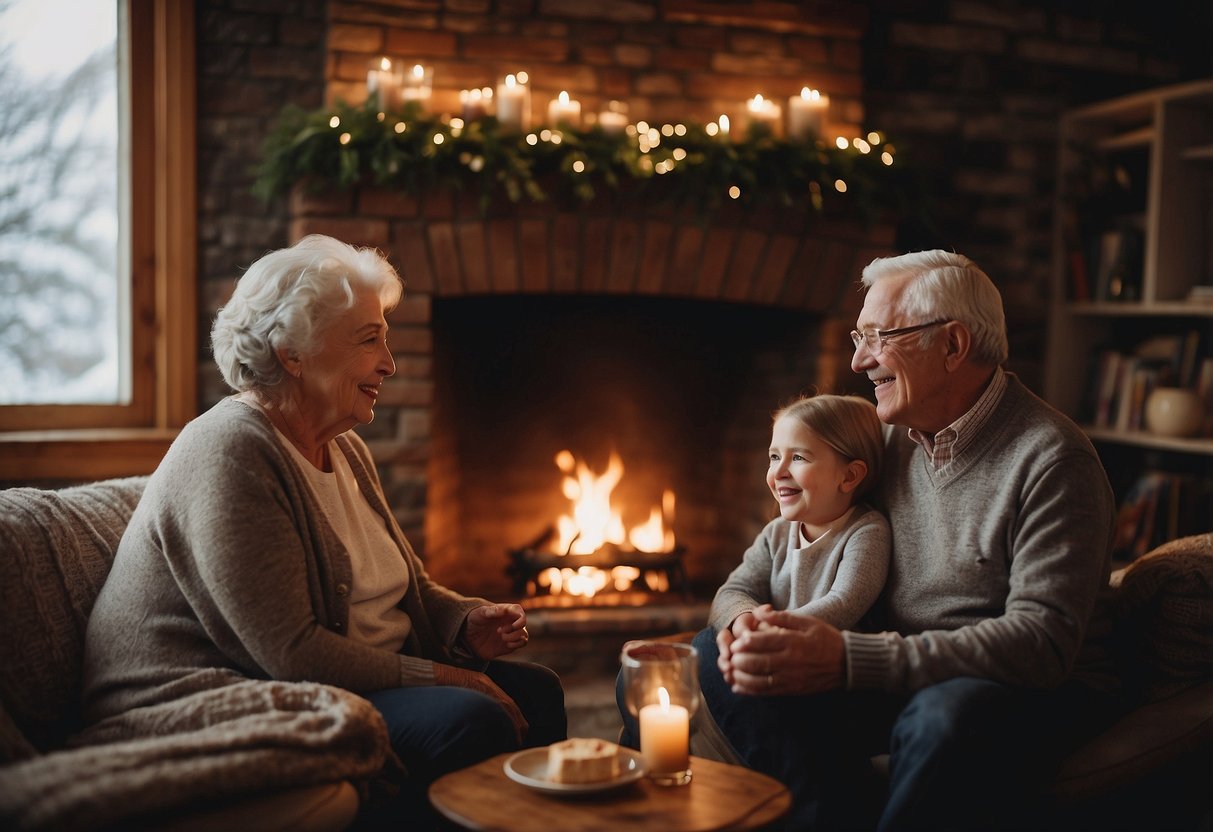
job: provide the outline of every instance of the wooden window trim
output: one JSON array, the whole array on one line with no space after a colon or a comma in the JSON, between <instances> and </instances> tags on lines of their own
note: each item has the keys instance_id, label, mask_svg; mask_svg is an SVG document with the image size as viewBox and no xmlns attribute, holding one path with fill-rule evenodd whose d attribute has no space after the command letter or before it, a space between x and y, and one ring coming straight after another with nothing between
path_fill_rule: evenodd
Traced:
<instances>
[{"instance_id":1,"label":"wooden window trim","mask_svg":"<svg viewBox=\"0 0 1213 832\"><path fill-rule=\"evenodd\" d=\"M81 406L44 406L20 408L21 424L52 424L55 429L0 432L0 478L0 482L77 481L152 472L179 429L197 412L196 84L194 0L130 0L131 95L144 105L131 107L131 295L133 371L133 407ZM14 415L0 407L0 431L12 425Z\"/></svg>"}]
</instances>

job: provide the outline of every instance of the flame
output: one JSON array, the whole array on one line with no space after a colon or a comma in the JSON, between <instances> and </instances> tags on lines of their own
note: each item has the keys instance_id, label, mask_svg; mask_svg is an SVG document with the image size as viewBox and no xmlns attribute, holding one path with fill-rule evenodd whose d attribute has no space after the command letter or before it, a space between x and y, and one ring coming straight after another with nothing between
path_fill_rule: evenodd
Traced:
<instances>
[{"instance_id":1,"label":"flame","mask_svg":"<svg viewBox=\"0 0 1213 832\"><path fill-rule=\"evenodd\" d=\"M555 456L555 464L564 474L561 484L562 493L572 503L567 513L557 518L553 551L562 555L590 555L609 543L620 547L626 542L632 549L652 553L672 551L677 547L672 525L676 497L671 489L664 490L661 506L653 506L646 521L626 531L621 510L612 505L611 494L622 479L625 467L617 453L611 453L605 473L596 474L568 450L563 450ZM537 578L538 585L549 589L550 593L589 597L611 587L620 592L627 591L641 576L641 570L632 566L617 566L609 570L585 566L545 569ZM644 575L644 583L654 591L668 591L670 581L665 574L649 572Z\"/></svg>"}]
</instances>

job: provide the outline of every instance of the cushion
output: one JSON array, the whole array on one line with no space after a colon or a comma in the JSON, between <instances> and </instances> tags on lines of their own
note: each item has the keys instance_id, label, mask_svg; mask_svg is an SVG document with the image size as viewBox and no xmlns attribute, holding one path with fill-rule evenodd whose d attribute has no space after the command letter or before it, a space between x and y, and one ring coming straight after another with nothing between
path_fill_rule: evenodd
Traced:
<instances>
[{"instance_id":1,"label":"cushion","mask_svg":"<svg viewBox=\"0 0 1213 832\"><path fill-rule=\"evenodd\" d=\"M1121 675L1131 700L1150 702L1168 698L1191 687L1213 680L1213 532L1170 541L1131 563L1121 574L1114 602Z\"/></svg>"},{"instance_id":2,"label":"cushion","mask_svg":"<svg viewBox=\"0 0 1213 832\"><path fill-rule=\"evenodd\" d=\"M84 633L93 604L108 574L119 541L147 482L145 477L133 477L51 491L32 488L14 488L0 491L0 606L4 636L0 641L0 751L3 762L28 757L34 749L44 752L62 746L66 736L78 727ZM27 743L12 735L15 726Z\"/></svg>"}]
</instances>

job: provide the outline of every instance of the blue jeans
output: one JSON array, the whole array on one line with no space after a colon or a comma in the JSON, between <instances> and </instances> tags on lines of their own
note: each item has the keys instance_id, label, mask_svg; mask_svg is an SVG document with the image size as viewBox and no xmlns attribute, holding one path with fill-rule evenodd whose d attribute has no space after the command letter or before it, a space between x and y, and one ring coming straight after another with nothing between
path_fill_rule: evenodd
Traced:
<instances>
[{"instance_id":1,"label":"blue jeans","mask_svg":"<svg viewBox=\"0 0 1213 832\"><path fill-rule=\"evenodd\" d=\"M1011 828L1035 792L1072 739L1091 700L1076 690L1028 691L977 678L953 678L906 696L860 691L835 691L803 696L746 696L732 693L716 666L718 655L714 630L701 631L693 642L700 655L700 682L706 707L746 764L783 782L793 794L794 804L786 829L964 830ZM616 690L625 726L624 742L636 748L637 725L623 704L621 686ZM872 770L871 756L889 753L889 777L886 785Z\"/></svg>"},{"instance_id":2,"label":"blue jeans","mask_svg":"<svg viewBox=\"0 0 1213 832\"><path fill-rule=\"evenodd\" d=\"M432 828L436 821L426 795L429 785L441 775L463 768L504 752L547 745L567 738L567 723L562 686L556 674L541 665L511 661L489 661L483 672L515 701L530 726L523 743L519 745L512 721L497 701L484 694L464 688L444 686L391 688L363 695L384 717L392 746L409 773L401 793L390 803L369 807L360 818L360 825L367 828L385 827L419 829Z\"/></svg>"}]
</instances>

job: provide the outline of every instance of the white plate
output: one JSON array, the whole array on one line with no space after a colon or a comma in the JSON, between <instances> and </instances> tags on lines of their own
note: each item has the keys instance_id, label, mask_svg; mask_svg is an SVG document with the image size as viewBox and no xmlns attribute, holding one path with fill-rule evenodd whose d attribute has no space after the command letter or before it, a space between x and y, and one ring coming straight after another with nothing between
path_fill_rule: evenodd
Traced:
<instances>
[{"instance_id":1,"label":"white plate","mask_svg":"<svg viewBox=\"0 0 1213 832\"><path fill-rule=\"evenodd\" d=\"M644 775L640 754L633 750L621 747L619 751L622 765L621 775L613 779L588 783L559 783L548 779L548 747L541 747L521 751L508 758L504 764L504 771L510 779L530 788L547 793L567 795L588 794L610 790L638 780Z\"/></svg>"}]
</instances>

